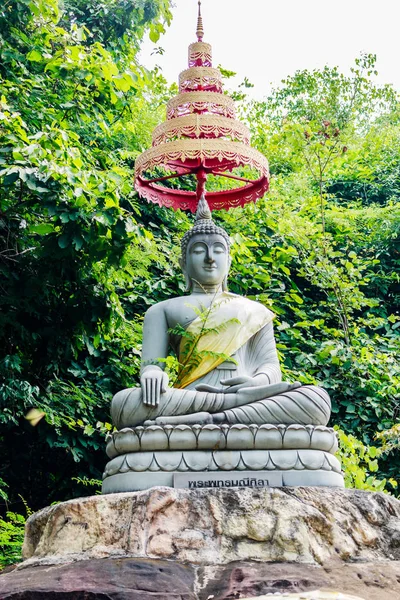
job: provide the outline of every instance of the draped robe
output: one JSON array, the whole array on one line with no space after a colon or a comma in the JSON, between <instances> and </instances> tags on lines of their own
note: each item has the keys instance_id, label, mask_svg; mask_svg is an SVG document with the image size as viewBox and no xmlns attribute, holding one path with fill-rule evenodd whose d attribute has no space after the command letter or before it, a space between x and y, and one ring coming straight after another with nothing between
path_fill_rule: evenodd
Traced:
<instances>
[{"instance_id":1,"label":"draped robe","mask_svg":"<svg viewBox=\"0 0 400 600\"><path fill-rule=\"evenodd\" d=\"M123 390L114 396L111 408L113 422L118 428L139 425L145 421L164 416L193 415L199 413L224 413L224 420L229 423L258 424L269 423L326 425L330 415L330 400L326 391L315 386L303 386L287 392L265 398L265 385L251 387L256 399L249 402L240 398L237 393L210 392L198 391L194 388L200 384L207 384L224 389L221 380L241 376L255 377L263 374L271 385L281 382L281 374L272 325L274 314L261 304L225 291L215 302L205 320L204 314L192 321L186 331L191 335L181 339L179 357L181 363L198 353L193 366L182 371L175 386L162 394L159 406L151 407L143 404L140 387Z\"/></svg>"}]
</instances>

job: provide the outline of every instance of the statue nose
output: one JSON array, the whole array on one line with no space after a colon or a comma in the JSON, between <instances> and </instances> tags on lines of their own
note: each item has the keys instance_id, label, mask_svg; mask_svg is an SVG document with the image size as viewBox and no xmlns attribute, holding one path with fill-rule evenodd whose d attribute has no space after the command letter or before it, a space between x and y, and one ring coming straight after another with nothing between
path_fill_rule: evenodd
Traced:
<instances>
[{"instance_id":1,"label":"statue nose","mask_svg":"<svg viewBox=\"0 0 400 600\"><path fill-rule=\"evenodd\" d=\"M207 252L206 258L206 262L208 263L212 263L214 262L214 258L212 253L211 252Z\"/></svg>"}]
</instances>

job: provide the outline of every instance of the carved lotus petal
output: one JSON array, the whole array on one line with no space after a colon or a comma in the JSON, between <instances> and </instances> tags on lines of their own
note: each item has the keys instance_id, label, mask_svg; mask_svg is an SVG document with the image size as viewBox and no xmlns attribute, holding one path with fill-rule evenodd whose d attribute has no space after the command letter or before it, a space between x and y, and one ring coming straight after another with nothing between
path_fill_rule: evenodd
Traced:
<instances>
[{"instance_id":1,"label":"carved lotus petal","mask_svg":"<svg viewBox=\"0 0 400 600\"><path fill-rule=\"evenodd\" d=\"M322 469L324 465L325 461L325 452L318 450L310 450L304 451L299 451L299 459L304 467L311 470Z\"/></svg>"},{"instance_id":2,"label":"carved lotus petal","mask_svg":"<svg viewBox=\"0 0 400 600\"><path fill-rule=\"evenodd\" d=\"M325 456L326 461L334 472L341 473L341 464L339 460L332 454L331 454L326 453Z\"/></svg>"},{"instance_id":3,"label":"carved lotus petal","mask_svg":"<svg viewBox=\"0 0 400 600\"><path fill-rule=\"evenodd\" d=\"M136 453L131 453L126 456L127 470L138 471L144 471L148 469L153 459L153 452L138 452ZM127 472L122 470L121 470L121 472Z\"/></svg>"},{"instance_id":4,"label":"carved lotus petal","mask_svg":"<svg viewBox=\"0 0 400 600\"><path fill-rule=\"evenodd\" d=\"M155 455L156 457L156 453L153 454L153 459L148 469L148 471L153 472L160 472L160 467L156 460Z\"/></svg>"},{"instance_id":5,"label":"carved lotus petal","mask_svg":"<svg viewBox=\"0 0 400 600\"><path fill-rule=\"evenodd\" d=\"M217 449L225 446L225 441L220 429L217 425L210 424L204 426L199 433L198 438L198 449Z\"/></svg>"},{"instance_id":6,"label":"carved lotus petal","mask_svg":"<svg viewBox=\"0 0 400 600\"><path fill-rule=\"evenodd\" d=\"M140 441L138 436L134 430L130 428L125 428L120 431L113 434L115 451L118 455L141 450L140 449Z\"/></svg>"},{"instance_id":7,"label":"carved lotus petal","mask_svg":"<svg viewBox=\"0 0 400 600\"><path fill-rule=\"evenodd\" d=\"M245 470L246 470L247 467L246 466L242 459L242 455L241 457L238 464L236 468L238 471Z\"/></svg>"},{"instance_id":8,"label":"carved lotus petal","mask_svg":"<svg viewBox=\"0 0 400 600\"><path fill-rule=\"evenodd\" d=\"M308 448L310 447L310 436L308 431L301 425L294 424L288 426L284 434L283 443L283 447L291 449Z\"/></svg>"},{"instance_id":9,"label":"carved lotus petal","mask_svg":"<svg viewBox=\"0 0 400 600\"><path fill-rule=\"evenodd\" d=\"M279 430L275 425L269 424L264 424L266 425L261 425L256 433L255 440L255 449L278 449L282 448L282 436Z\"/></svg>"},{"instance_id":10,"label":"carved lotus petal","mask_svg":"<svg viewBox=\"0 0 400 600\"><path fill-rule=\"evenodd\" d=\"M202 425L198 424L192 424L191 427L197 439L200 431L201 431L202 427Z\"/></svg>"},{"instance_id":11,"label":"carved lotus petal","mask_svg":"<svg viewBox=\"0 0 400 600\"><path fill-rule=\"evenodd\" d=\"M171 450L186 449L196 449L197 441L195 433L192 428L187 425L178 425L171 431L169 439L169 447Z\"/></svg>"},{"instance_id":12,"label":"carved lotus petal","mask_svg":"<svg viewBox=\"0 0 400 600\"><path fill-rule=\"evenodd\" d=\"M167 424L169 425L163 425L163 428L169 440L170 435L174 428L174 426Z\"/></svg>"},{"instance_id":13,"label":"carved lotus petal","mask_svg":"<svg viewBox=\"0 0 400 600\"><path fill-rule=\"evenodd\" d=\"M295 450L275 450L270 452L270 459L277 469L287 470L295 468L298 461L298 452Z\"/></svg>"},{"instance_id":14,"label":"carved lotus petal","mask_svg":"<svg viewBox=\"0 0 400 600\"><path fill-rule=\"evenodd\" d=\"M106 453L109 458L112 459L119 455L115 448L114 443L114 441L111 437L108 442L106 448Z\"/></svg>"},{"instance_id":15,"label":"carved lotus petal","mask_svg":"<svg viewBox=\"0 0 400 600\"><path fill-rule=\"evenodd\" d=\"M246 467L247 468L253 470L258 470L265 469L269 459L269 452L265 450L243 450L241 453L242 460Z\"/></svg>"},{"instance_id":16,"label":"carved lotus petal","mask_svg":"<svg viewBox=\"0 0 400 600\"><path fill-rule=\"evenodd\" d=\"M211 452L199 451L190 451L183 453L183 458L189 470L193 471L197 471L208 470L211 459Z\"/></svg>"},{"instance_id":17,"label":"carved lotus petal","mask_svg":"<svg viewBox=\"0 0 400 600\"><path fill-rule=\"evenodd\" d=\"M145 430L146 429L142 426L138 426L134 428L135 433L136 433L139 438L140 440L142 436L142 435Z\"/></svg>"},{"instance_id":18,"label":"carved lotus petal","mask_svg":"<svg viewBox=\"0 0 400 600\"><path fill-rule=\"evenodd\" d=\"M239 424L236 425L232 425L228 432L227 437L227 442L226 449L254 449L254 437L252 432L247 425Z\"/></svg>"},{"instance_id":19,"label":"carved lotus petal","mask_svg":"<svg viewBox=\"0 0 400 600\"><path fill-rule=\"evenodd\" d=\"M228 451L218 451L213 453L213 457L216 464L220 469L225 470L231 470L236 468L240 460L240 451L226 450Z\"/></svg>"},{"instance_id":20,"label":"carved lotus petal","mask_svg":"<svg viewBox=\"0 0 400 600\"><path fill-rule=\"evenodd\" d=\"M122 456L115 458L109 462L107 464L105 468L104 476L109 476L114 475L118 473L125 462L126 458L125 456Z\"/></svg>"},{"instance_id":21,"label":"carved lotus petal","mask_svg":"<svg viewBox=\"0 0 400 600\"><path fill-rule=\"evenodd\" d=\"M168 438L164 428L156 425L147 427L143 432L141 439L141 451L164 450L168 449Z\"/></svg>"},{"instance_id":22,"label":"carved lotus petal","mask_svg":"<svg viewBox=\"0 0 400 600\"><path fill-rule=\"evenodd\" d=\"M318 426L313 429L311 440L312 440L312 448L316 448L327 451L332 453L336 452L338 447L336 435L331 429L322 426Z\"/></svg>"},{"instance_id":23,"label":"carved lotus petal","mask_svg":"<svg viewBox=\"0 0 400 600\"><path fill-rule=\"evenodd\" d=\"M166 471L173 471L178 470L182 460L183 455L181 451L163 451L157 452L154 455L155 460L160 467L161 470Z\"/></svg>"}]
</instances>

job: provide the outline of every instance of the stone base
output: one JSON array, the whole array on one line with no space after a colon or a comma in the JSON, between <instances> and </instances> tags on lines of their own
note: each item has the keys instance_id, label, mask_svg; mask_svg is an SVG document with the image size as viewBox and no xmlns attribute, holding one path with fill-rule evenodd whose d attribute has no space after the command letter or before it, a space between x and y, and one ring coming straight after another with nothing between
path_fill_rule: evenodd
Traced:
<instances>
[{"instance_id":1,"label":"stone base","mask_svg":"<svg viewBox=\"0 0 400 600\"><path fill-rule=\"evenodd\" d=\"M138 491L157 486L182 487L173 483L175 473L198 474L211 473L211 477L231 473L233 481L241 477L244 471L254 472L253 477L270 478L274 486L344 486L340 463L334 454L337 450L337 435L333 429L321 426L287 425L245 425L209 424L205 425L172 425L125 428L108 435L107 453L111 460L107 463L103 476L103 493Z\"/></svg>"},{"instance_id":2,"label":"stone base","mask_svg":"<svg viewBox=\"0 0 400 600\"><path fill-rule=\"evenodd\" d=\"M293 470L253 471L253 477L258 478L270 478L268 487L293 487L304 486L321 487L319 486L344 488L344 482L342 474L332 471L318 469L316 470ZM102 493L105 494L146 490L156 486L181 487L174 484L174 476L183 473L178 471L162 472L163 471L153 472L148 471L142 472L136 472L129 471L106 477L103 482ZM243 477L243 471L235 471L224 471L220 473L225 475L229 474L234 482ZM195 481L197 475L206 475L215 477L218 472L212 471L199 471L190 473ZM223 486L210 484L202 487L213 488ZM234 487L240 487L240 483Z\"/></svg>"}]
</instances>

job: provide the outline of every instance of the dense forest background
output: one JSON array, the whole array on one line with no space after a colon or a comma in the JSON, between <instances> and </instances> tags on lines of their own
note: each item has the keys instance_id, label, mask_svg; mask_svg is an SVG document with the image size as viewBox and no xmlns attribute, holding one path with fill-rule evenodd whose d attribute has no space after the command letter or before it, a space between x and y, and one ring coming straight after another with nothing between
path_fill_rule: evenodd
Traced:
<instances>
[{"instance_id":1,"label":"dense forest background","mask_svg":"<svg viewBox=\"0 0 400 600\"><path fill-rule=\"evenodd\" d=\"M136 382L140 360L142 316L149 306L170 296L184 293L184 281L178 266L180 236L191 226L192 216L146 204L133 189L134 158L151 144L151 130L165 118L165 103L178 90L167 84L160 71L148 72L137 60L141 39L148 34L155 42L171 20L170 0L7 0L0 8L0 453L0 495L4 516L0 521L0 542L4 564L18 557L22 524L27 511L76 496L95 493L105 463L104 436L109 429L109 404L113 393ZM257 299L277 313L276 332L285 379L320 384L330 392L333 402L332 422L339 430L347 485L395 493L399 478L400 344L399 332L400 129L399 97L395 89L374 85L375 56L365 55L357 59L349 77L332 68L299 72L287 78L264 102L247 98L248 80L231 93L237 101L240 117L252 130L252 144L269 158L272 176L270 193L255 205L215 215L234 239L230 290ZM228 90L231 72L223 70ZM186 48L181 48L183 69Z\"/></svg>"}]
</instances>

